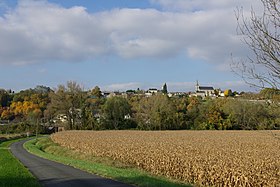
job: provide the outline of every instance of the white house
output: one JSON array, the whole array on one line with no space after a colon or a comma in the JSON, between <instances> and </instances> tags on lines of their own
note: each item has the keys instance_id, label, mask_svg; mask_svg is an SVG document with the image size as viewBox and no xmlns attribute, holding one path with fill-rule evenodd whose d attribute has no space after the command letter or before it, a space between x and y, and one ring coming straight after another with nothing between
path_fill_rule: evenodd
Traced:
<instances>
[{"instance_id":1,"label":"white house","mask_svg":"<svg viewBox=\"0 0 280 187\"><path fill-rule=\"evenodd\" d=\"M155 95L160 92L159 91L159 90L155 88L150 88L145 94L146 97L151 97L149 96Z\"/></svg>"}]
</instances>

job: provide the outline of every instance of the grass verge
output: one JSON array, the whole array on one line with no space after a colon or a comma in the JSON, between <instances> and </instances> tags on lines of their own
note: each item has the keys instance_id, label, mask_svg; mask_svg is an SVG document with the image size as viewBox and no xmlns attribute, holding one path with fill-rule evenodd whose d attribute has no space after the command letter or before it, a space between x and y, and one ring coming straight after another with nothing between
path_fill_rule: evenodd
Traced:
<instances>
[{"instance_id":1,"label":"grass verge","mask_svg":"<svg viewBox=\"0 0 280 187\"><path fill-rule=\"evenodd\" d=\"M0 187L40 187L40 185L33 175L13 156L9 149L9 146L14 142L21 140L22 139L18 139L16 140L11 140L0 143Z\"/></svg>"},{"instance_id":2,"label":"grass verge","mask_svg":"<svg viewBox=\"0 0 280 187\"><path fill-rule=\"evenodd\" d=\"M44 138L46 137L32 140L25 143L24 146L28 151L38 156L51 160L55 161L81 169L95 174L127 183L136 185L142 187L186 187L191 185L188 185L176 182L163 177L154 176L146 172L128 165L115 161L111 159L107 158L94 157L89 155L85 155L62 147L52 142L50 138Z\"/></svg>"}]
</instances>

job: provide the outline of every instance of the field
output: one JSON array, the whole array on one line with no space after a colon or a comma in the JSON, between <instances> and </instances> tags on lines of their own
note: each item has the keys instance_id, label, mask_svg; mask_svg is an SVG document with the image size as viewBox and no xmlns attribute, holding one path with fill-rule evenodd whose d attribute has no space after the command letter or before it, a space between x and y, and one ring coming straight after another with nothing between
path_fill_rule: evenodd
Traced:
<instances>
[{"instance_id":1,"label":"field","mask_svg":"<svg viewBox=\"0 0 280 187\"><path fill-rule=\"evenodd\" d=\"M17 138L24 137L24 135L22 134L0 134L0 142L11 139L16 139Z\"/></svg>"},{"instance_id":2,"label":"field","mask_svg":"<svg viewBox=\"0 0 280 187\"><path fill-rule=\"evenodd\" d=\"M278 137L280 136L280 131L180 131L82 131L66 131L54 134L51 137L53 141L61 145L89 155L108 157L127 163L131 164L157 175L163 175L170 178L202 186L280 186L280 141Z\"/></svg>"}]
</instances>

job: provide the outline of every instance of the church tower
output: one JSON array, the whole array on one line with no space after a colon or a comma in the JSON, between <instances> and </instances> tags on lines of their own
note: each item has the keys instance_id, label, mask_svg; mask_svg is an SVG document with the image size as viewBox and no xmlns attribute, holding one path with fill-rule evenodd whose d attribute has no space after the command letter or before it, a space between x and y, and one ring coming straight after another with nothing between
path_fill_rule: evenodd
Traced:
<instances>
[{"instance_id":1,"label":"church tower","mask_svg":"<svg viewBox=\"0 0 280 187\"><path fill-rule=\"evenodd\" d=\"M199 90L199 84L197 80L196 82L195 91L198 92Z\"/></svg>"}]
</instances>

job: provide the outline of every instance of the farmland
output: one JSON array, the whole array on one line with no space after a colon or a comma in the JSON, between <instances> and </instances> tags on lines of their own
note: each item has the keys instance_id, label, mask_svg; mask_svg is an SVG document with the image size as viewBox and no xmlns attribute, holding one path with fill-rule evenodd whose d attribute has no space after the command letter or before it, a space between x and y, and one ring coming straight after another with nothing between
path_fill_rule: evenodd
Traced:
<instances>
[{"instance_id":1,"label":"farmland","mask_svg":"<svg viewBox=\"0 0 280 187\"><path fill-rule=\"evenodd\" d=\"M53 141L63 146L88 155L108 157L133 165L157 175L161 175L181 181L203 186L276 186L280 184L280 140L276 137L280 137L280 131L178 131L78 131L66 131L54 134L51 137Z\"/></svg>"},{"instance_id":2,"label":"farmland","mask_svg":"<svg viewBox=\"0 0 280 187\"><path fill-rule=\"evenodd\" d=\"M15 139L23 137L25 137L25 134L0 134L0 144L3 140L4 141L12 139Z\"/></svg>"}]
</instances>

